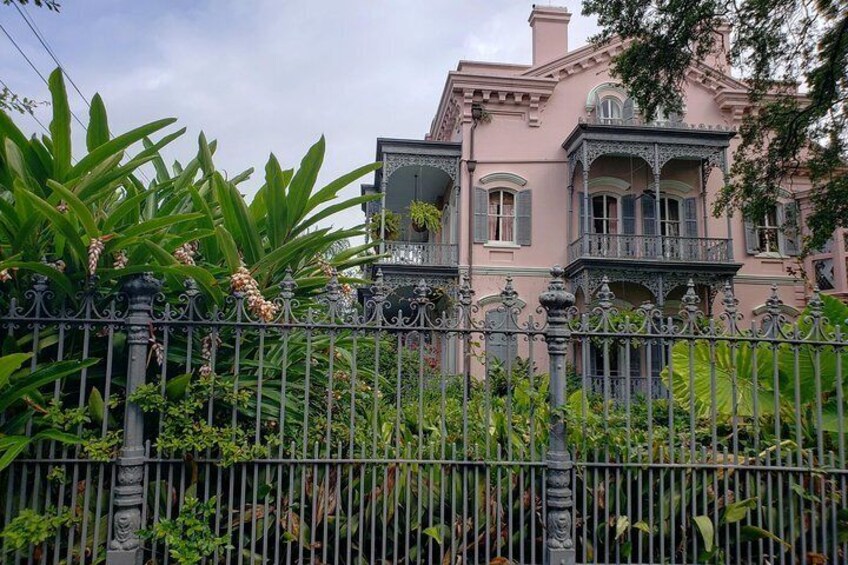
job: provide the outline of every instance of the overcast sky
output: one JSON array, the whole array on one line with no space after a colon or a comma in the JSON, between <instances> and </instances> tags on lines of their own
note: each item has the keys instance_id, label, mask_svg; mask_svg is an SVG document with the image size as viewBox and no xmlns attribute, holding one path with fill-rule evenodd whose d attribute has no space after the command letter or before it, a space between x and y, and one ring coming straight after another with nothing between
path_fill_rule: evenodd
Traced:
<instances>
[{"instance_id":1,"label":"overcast sky","mask_svg":"<svg viewBox=\"0 0 848 565\"><path fill-rule=\"evenodd\" d=\"M308 147L323 133L328 141L322 183L374 159L377 136L422 138L429 128L448 72L462 59L528 63L531 56L529 17L532 2L517 0L253 0L238 2L219 0L62 0L60 14L29 6L27 10L68 72L87 97L98 91L106 102L112 132L120 132L161 117L176 117L189 131L165 152L166 158L187 161L195 154L199 131L219 141L215 165L233 175L253 165L259 173L241 188L249 193L258 188L268 152L274 152L284 166L295 166ZM0 76L15 92L39 100L48 100L47 87L6 38L0 34ZM0 21L45 77L56 66L14 7L0 5ZM560 2L575 12L570 25L570 47L582 45L595 29L593 22L579 15L579 1ZM87 123L87 106L68 83L73 111ZM362 220L358 213L336 218L336 225L352 225ZM32 133L41 129L33 120L21 116L19 122ZM41 108L36 114L47 126L50 108ZM349 196L358 192L358 183L345 191ZM75 124L80 147L84 132Z\"/></svg>"}]
</instances>

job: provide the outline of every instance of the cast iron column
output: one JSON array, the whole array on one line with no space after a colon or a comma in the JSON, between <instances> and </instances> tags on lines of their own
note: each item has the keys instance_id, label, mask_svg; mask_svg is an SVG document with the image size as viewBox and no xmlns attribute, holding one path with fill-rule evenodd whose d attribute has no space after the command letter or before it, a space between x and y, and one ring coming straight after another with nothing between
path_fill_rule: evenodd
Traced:
<instances>
[{"instance_id":1,"label":"cast iron column","mask_svg":"<svg viewBox=\"0 0 848 565\"><path fill-rule=\"evenodd\" d=\"M117 483L115 487L112 535L107 552L107 565L142 565L142 553L138 535L141 525L145 455L143 439L143 414L137 405L127 402L125 408L123 444L117 463ZM126 393L128 397L145 382L153 298L160 288L159 282L147 273L132 278L124 287L128 302L128 313L126 321L128 357Z\"/></svg>"},{"instance_id":2,"label":"cast iron column","mask_svg":"<svg viewBox=\"0 0 848 565\"><path fill-rule=\"evenodd\" d=\"M547 314L547 327L545 335L549 355L550 375L549 400L552 416L547 455L547 499L547 542L545 561L548 565L572 565L577 561L573 538L574 510L571 482L573 466L565 441L565 427L560 409L565 405L566 381L566 353L570 334L567 313L575 301L574 295L566 291L563 278L564 270L556 265L551 271L552 278L546 291L541 294L539 299Z\"/></svg>"}]
</instances>

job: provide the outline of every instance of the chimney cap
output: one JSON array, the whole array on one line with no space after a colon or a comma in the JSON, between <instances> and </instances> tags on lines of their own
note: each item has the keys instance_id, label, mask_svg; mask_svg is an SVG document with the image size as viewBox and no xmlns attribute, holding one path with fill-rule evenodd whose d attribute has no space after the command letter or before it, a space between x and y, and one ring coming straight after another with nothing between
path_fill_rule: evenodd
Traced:
<instances>
[{"instance_id":1,"label":"chimney cap","mask_svg":"<svg viewBox=\"0 0 848 565\"><path fill-rule=\"evenodd\" d=\"M528 21L532 27L537 20L554 21L561 21L568 23L571 17L571 13L569 12L567 7L551 6L540 6L533 4L531 13Z\"/></svg>"}]
</instances>

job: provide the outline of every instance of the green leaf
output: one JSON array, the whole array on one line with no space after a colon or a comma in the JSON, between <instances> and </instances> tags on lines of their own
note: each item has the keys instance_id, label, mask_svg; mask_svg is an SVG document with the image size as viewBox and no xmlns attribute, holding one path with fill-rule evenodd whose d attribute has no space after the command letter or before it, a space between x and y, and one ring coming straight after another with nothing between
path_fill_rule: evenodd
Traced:
<instances>
[{"instance_id":1,"label":"green leaf","mask_svg":"<svg viewBox=\"0 0 848 565\"><path fill-rule=\"evenodd\" d=\"M439 524L427 528L423 530L423 533L433 539L438 545L442 545L444 541L444 535L446 531L449 532L449 528L443 524Z\"/></svg>"},{"instance_id":2,"label":"green leaf","mask_svg":"<svg viewBox=\"0 0 848 565\"><path fill-rule=\"evenodd\" d=\"M616 529L615 539L618 540L629 530L630 526L630 521L628 516L619 516L616 520Z\"/></svg>"},{"instance_id":3,"label":"green leaf","mask_svg":"<svg viewBox=\"0 0 848 565\"><path fill-rule=\"evenodd\" d=\"M761 539L770 539L778 542L783 545L786 549L791 549L792 545L767 530L751 525L743 525L740 529L740 542L744 542L753 541Z\"/></svg>"},{"instance_id":4,"label":"green leaf","mask_svg":"<svg viewBox=\"0 0 848 565\"><path fill-rule=\"evenodd\" d=\"M88 407L89 415L94 423L102 423L105 416L105 406L103 398L99 390L94 386L89 396Z\"/></svg>"},{"instance_id":5,"label":"green leaf","mask_svg":"<svg viewBox=\"0 0 848 565\"><path fill-rule=\"evenodd\" d=\"M185 397L186 392L192 376L192 373L186 373L173 378L167 382L165 392L168 398L173 401L178 401Z\"/></svg>"},{"instance_id":6,"label":"green leaf","mask_svg":"<svg viewBox=\"0 0 848 565\"><path fill-rule=\"evenodd\" d=\"M288 197L287 223L291 226L296 225L301 219L307 209L307 205L322 165L325 152L325 140L323 136L311 147L303 158L298 169L294 175L289 186Z\"/></svg>"},{"instance_id":7,"label":"green leaf","mask_svg":"<svg viewBox=\"0 0 848 565\"><path fill-rule=\"evenodd\" d=\"M53 116L49 127L53 146L53 152L54 161L53 176L56 180L63 181L71 169L72 148L71 143L71 115L62 70L57 68L50 75L48 82L52 100Z\"/></svg>"},{"instance_id":8,"label":"green leaf","mask_svg":"<svg viewBox=\"0 0 848 565\"><path fill-rule=\"evenodd\" d=\"M23 363L32 357L32 353L13 353L0 357L0 389L3 389L8 383L11 375L21 367Z\"/></svg>"},{"instance_id":9,"label":"green leaf","mask_svg":"<svg viewBox=\"0 0 848 565\"><path fill-rule=\"evenodd\" d=\"M72 225L66 216L57 211L54 207L25 188L16 181L15 186L15 197L25 199L42 213L49 222L51 228L58 234L64 236L73 249L76 254L78 259L84 259L87 255L87 242L83 242L75 226Z\"/></svg>"},{"instance_id":10,"label":"green leaf","mask_svg":"<svg viewBox=\"0 0 848 565\"><path fill-rule=\"evenodd\" d=\"M756 508L757 504L757 498L749 498L747 499L732 503L727 505L724 511L723 518L723 523L730 524L738 522L744 519L750 510Z\"/></svg>"},{"instance_id":11,"label":"green leaf","mask_svg":"<svg viewBox=\"0 0 848 565\"><path fill-rule=\"evenodd\" d=\"M224 226L241 245L246 263L252 265L263 257L264 252L258 231L250 216L243 198L232 184L226 181L217 171L213 176L213 188L223 216Z\"/></svg>"},{"instance_id":12,"label":"green leaf","mask_svg":"<svg viewBox=\"0 0 848 565\"><path fill-rule=\"evenodd\" d=\"M25 436L5 436L0 443L0 452L3 456L0 456L0 472L7 467L27 448L30 443L30 439Z\"/></svg>"},{"instance_id":13,"label":"green leaf","mask_svg":"<svg viewBox=\"0 0 848 565\"><path fill-rule=\"evenodd\" d=\"M709 517L704 515L694 516L693 520L704 542L706 552L712 552L715 540L714 533L714 527L713 523Z\"/></svg>"},{"instance_id":14,"label":"green leaf","mask_svg":"<svg viewBox=\"0 0 848 565\"><path fill-rule=\"evenodd\" d=\"M633 528L643 532L649 535L653 533L653 529L644 521L639 521L633 524Z\"/></svg>"},{"instance_id":15,"label":"green leaf","mask_svg":"<svg viewBox=\"0 0 848 565\"><path fill-rule=\"evenodd\" d=\"M201 169L205 175L211 175L215 170L214 164L212 158L212 153L208 144L204 133L200 132L198 140L199 149L198 154L198 161L199 159Z\"/></svg>"},{"instance_id":16,"label":"green leaf","mask_svg":"<svg viewBox=\"0 0 848 565\"><path fill-rule=\"evenodd\" d=\"M89 119L86 138L87 148L89 152L104 144L109 141L110 135L106 110L102 99L99 93L95 93L90 102Z\"/></svg>"},{"instance_id":17,"label":"green leaf","mask_svg":"<svg viewBox=\"0 0 848 565\"><path fill-rule=\"evenodd\" d=\"M283 171L272 152L265 169L265 177L266 185L263 193L267 211L267 220L269 240L273 249L281 245L288 233L286 188L291 180L292 176L292 170Z\"/></svg>"},{"instance_id":18,"label":"green leaf","mask_svg":"<svg viewBox=\"0 0 848 565\"><path fill-rule=\"evenodd\" d=\"M93 358L84 360L55 362L37 370L21 379L11 379L13 385L10 390L4 392L0 397L0 411L4 410L45 385L56 381L67 376L77 373L81 370L97 363L98 359Z\"/></svg>"},{"instance_id":19,"label":"green leaf","mask_svg":"<svg viewBox=\"0 0 848 565\"><path fill-rule=\"evenodd\" d=\"M108 157L123 151L133 144L173 123L177 120L171 117L146 124L118 136L99 146L84 157L69 171L68 178L77 178L90 171Z\"/></svg>"},{"instance_id":20,"label":"green leaf","mask_svg":"<svg viewBox=\"0 0 848 565\"><path fill-rule=\"evenodd\" d=\"M378 169L382 166L382 162L375 162L358 168L334 180L311 196L308 203L306 212L313 210L318 206L337 197L338 192L360 178ZM379 198L381 195L373 195Z\"/></svg>"},{"instance_id":21,"label":"green leaf","mask_svg":"<svg viewBox=\"0 0 848 565\"><path fill-rule=\"evenodd\" d=\"M215 230L218 242L222 253L223 253L228 265L230 273L235 273L241 265L241 261L236 244L232 236L226 228L222 226L216 226Z\"/></svg>"},{"instance_id":22,"label":"green leaf","mask_svg":"<svg viewBox=\"0 0 848 565\"><path fill-rule=\"evenodd\" d=\"M32 439L34 441L44 440L44 439L57 441L66 444L73 445L82 443L82 439L75 435L55 429L44 429L35 434Z\"/></svg>"},{"instance_id":23,"label":"green leaf","mask_svg":"<svg viewBox=\"0 0 848 565\"><path fill-rule=\"evenodd\" d=\"M72 296L78 289L65 274L48 265L38 262L10 260L0 262L0 270L11 268L15 268L40 274L46 277L68 295Z\"/></svg>"},{"instance_id":24,"label":"green leaf","mask_svg":"<svg viewBox=\"0 0 848 565\"><path fill-rule=\"evenodd\" d=\"M48 179L47 184L51 189L60 195L83 225L87 235L91 238L96 238L100 235L96 220L91 212L85 204L74 193L58 182Z\"/></svg>"}]
</instances>

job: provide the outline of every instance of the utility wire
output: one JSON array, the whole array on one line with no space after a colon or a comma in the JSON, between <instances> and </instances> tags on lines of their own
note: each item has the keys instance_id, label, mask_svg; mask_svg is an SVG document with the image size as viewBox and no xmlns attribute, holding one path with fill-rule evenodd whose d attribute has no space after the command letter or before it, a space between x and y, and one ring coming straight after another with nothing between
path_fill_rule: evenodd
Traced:
<instances>
[{"instance_id":1,"label":"utility wire","mask_svg":"<svg viewBox=\"0 0 848 565\"><path fill-rule=\"evenodd\" d=\"M49 135L49 130L37 117L33 112L27 113L37 122L40 127ZM11 92L11 90L5 82L0 77L0 86Z\"/></svg>"},{"instance_id":2,"label":"utility wire","mask_svg":"<svg viewBox=\"0 0 848 565\"><path fill-rule=\"evenodd\" d=\"M26 11L25 5L23 10L19 4L13 2L13 5L16 9L29 28L69 81L73 87L90 109L90 102L70 75L70 74L62 64L32 17Z\"/></svg>"},{"instance_id":3,"label":"utility wire","mask_svg":"<svg viewBox=\"0 0 848 565\"><path fill-rule=\"evenodd\" d=\"M17 50L23 57L29 65L38 75L45 84L49 86L49 82L33 63L20 46L9 33L4 26L0 22L0 28ZM86 129L85 125L73 111L71 110L72 115L79 125Z\"/></svg>"},{"instance_id":4,"label":"utility wire","mask_svg":"<svg viewBox=\"0 0 848 565\"><path fill-rule=\"evenodd\" d=\"M91 108L90 101L75 82L65 67L59 60L46 38L40 30L34 20L29 14L24 12L16 3L13 3L18 12L29 28L36 37L39 42L61 71L88 107ZM45 83L49 85L47 80L27 56L7 31L0 25L5 34L33 69ZM141 168L136 169L146 183L150 184L150 180ZM71 112L76 121L85 129L88 129L72 110ZM45 130L49 132L33 114L33 117Z\"/></svg>"}]
</instances>

